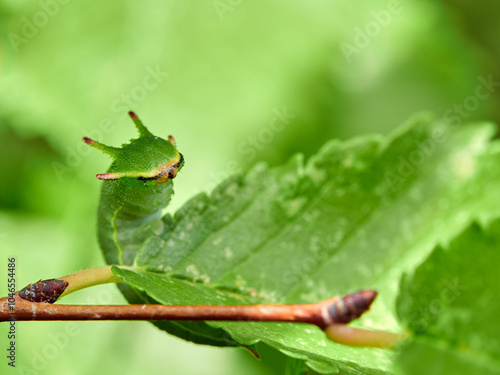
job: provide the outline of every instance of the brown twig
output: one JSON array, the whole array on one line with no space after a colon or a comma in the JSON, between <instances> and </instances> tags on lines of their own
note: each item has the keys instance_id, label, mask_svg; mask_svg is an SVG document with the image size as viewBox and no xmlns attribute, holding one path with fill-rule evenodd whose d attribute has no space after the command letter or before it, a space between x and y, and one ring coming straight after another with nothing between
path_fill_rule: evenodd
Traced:
<instances>
[{"instance_id":1,"label":"brown twig","mask_svg":"<svg viewBox=\"0 0 500 375\"><path fill-rule=\"evenodd\" d=\"M15 294L13 310L6 297L0 299L0 321L14 320L18 321L37 320L72 320L76 321L87 320L202 320L225 321L256 321L297 322L308 323L316 325L323 329L334 323L346 323L359 317L363 313L368 310L377 293L371 290L364 290L340 298L336 297L312 304L281 305L277 304L235 305L56 305L44 302L31 302Z\"/></svg>"},{"instance_id":2,"label":"brown twig","mask_svg":"<svg viewBox=\"0 0 500 375\"><path fill-rule=\"evenodd\" d=\"M346 323L358 318L369 309L378 292L371 290L365 290L347 295L341 298L336 297L312 304L280 305L276 304L236 305L54 305L53 303L60 297L85 287L105 283L122 281L115 277L109 266L84 270L56 279L43 280L30 284L11 297L0 298L0 322L9 320L22 321L34 320L38 321L71 320L75 321L92 320L183 320L279 322L296 322L313 324L324 330L328 338L335 342L347 345L387 348L396 346L404 336L396 333L365 330L346 326Z\"/></svg>"}]
</instances>

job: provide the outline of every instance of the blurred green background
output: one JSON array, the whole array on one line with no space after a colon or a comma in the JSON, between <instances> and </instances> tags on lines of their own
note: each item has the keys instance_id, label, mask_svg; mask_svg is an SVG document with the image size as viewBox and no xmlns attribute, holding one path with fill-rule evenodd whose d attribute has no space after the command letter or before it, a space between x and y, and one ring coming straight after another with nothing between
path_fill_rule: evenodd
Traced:
<instances>
[{"instance_id":1,"label":"blurred green background","mask_svg":"<svg viewBox=\"0 0 500 375\"><path fill-rule=\"evenodd\" d=\"M174 135L187 164L175 181L176 193L169 211L174 211L194 194L210 190L225 177L262 160L277 165L298 151L310 156L330 138L346 138L367 133L386 134L417 111L427 110L456 121L490 120L500 122L499 92L482 90L489 98L478 98L477 90L484 80L500 81L498 3L492 1L468 2L464 0L422 1L272 1L252 0L110 2L63 0L0 0L0 160L0 275L5 275L8 256L16 256L18 288L42 278L52 278L104 263L96 239L96 211L101 183L93 176L106 170L111 160L80 142L83 135L117 146L137 135L132 123L125 112L135 110L152 132L161 136ZM17 374L29 369L38 374L140 373L237 374L281 374L285 358L278 353L263 347L262 361L257 361L247 350L201 347L170 336L145 322L26 323L17 323ZM125 303L115 286L101 286L66 297L65 303ZM0 325L2 352L6 346L7 325ZM6 277L1 276L0 295L6 295Z\"/></svg>"}]
</instances>

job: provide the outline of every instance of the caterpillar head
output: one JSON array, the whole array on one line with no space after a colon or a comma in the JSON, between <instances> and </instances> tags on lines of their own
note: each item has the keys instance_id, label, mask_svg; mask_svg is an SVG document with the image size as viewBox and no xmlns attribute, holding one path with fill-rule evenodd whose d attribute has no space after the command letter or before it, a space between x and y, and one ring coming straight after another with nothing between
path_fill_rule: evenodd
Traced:
<instances>
[{"instance_id":1,"label":"caterpillar head","mask_svg":"<svg viewBox=\"0 0 500 375\"><path fill-rule=\"evenodd\" d=\"M164 183L176 177L177 174L184 164L184 158L176 148L175 141L173 137L169 135L168 140L152 135L149 131L142 123L134 112L130 111L129 114L138 129L140 137L135 139L119 148L105 145L86 137L83 138L83 141L94 148L98 149L111 156L114 160L111 170L107 173L95 175L97 178L103 180L116 180L124 178L133 178L144 181L153 181L157 183Z\"/></svg>"}]
</instances>

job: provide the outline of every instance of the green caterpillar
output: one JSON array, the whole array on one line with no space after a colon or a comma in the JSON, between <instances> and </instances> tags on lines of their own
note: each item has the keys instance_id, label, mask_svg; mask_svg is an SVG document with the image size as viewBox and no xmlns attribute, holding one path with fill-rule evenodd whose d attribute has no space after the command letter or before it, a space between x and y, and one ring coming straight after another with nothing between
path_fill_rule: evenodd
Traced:
<instances>
[{"instance_id":1,"label":"green caterpillar","mask_svg":"<svg viewBox=\"0 0 500 375\"><path fill-rule=\"evenodd\" d=\"M170 135L167 140L153 136L133 112L128 112L139 132L140 138L132 140L121 148L110 147L85 137L83 141L91 146L100 150L111 156L114 160L107 173L97 175L97 179L104 179L98 211L98 234L100 245L107 263L113 265L134 265L135 256L150 239L160 238L162 234L169 231L173 222L169 215L161 216L162 209L167 206L173 193L173 180L184 164L184 156L177 150L174 138ZM159 328L194 343L222 346L237 346L238 344L222 329L214 328L201 321L183 322L158 321L153 323ZM158 303L145 293L119 282L118 287L129 303Z\"/></svg>"},{"instance_id":2,"label":"green caterpillar","mask_svg":"<svg viewBox=\"0 0 500 375\"><path fill-rule=\"evenodd\" d=\"M184 164L184 156L177 150L174 138L170 135L167 140L153 135L142 123L134 112L128 112L138 130L140 136L119 148L108 146L86 137L82 139L87 144L111 156L114 160L107 173L97 174L97 178L105 181L102 188L98 214L98 236L107 264L132 265L137 252L148 237L160 234L163 230L163 223L161 219L161 210L167 206L173 193L173 186L172 181Z\"/></svg>"}]
</instances>

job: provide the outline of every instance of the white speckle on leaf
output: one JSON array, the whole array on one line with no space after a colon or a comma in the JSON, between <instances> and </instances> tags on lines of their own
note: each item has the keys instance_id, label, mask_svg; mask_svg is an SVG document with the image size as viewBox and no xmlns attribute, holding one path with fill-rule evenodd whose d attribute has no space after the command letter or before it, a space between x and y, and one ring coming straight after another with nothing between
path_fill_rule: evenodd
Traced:
<instances>
[{"instance_id":1,"label":"white speckle on leaf","mask_svg":"<svg viewBox=\"0 0 500 375\"><path fill-rule=\"evenodd\" d=\"M284 202L282 205L288 216L294 216L297 212L301 211L300 210L307 201L307 197L300 197L295 199Z\"/></svg>"},{"instance_id":2,"label":"white speckle on leaf","mask_svg":"<svg viewBox=\"0 0 500 375\"><path fill-rule=\"evenodd\" d=\"M299 232L302 230L302 225L298 224L296 224L293 229L294 231Z\"/></svg>"},{"instance_id":3,"label":"white speckle on leaf","mask_svg":"<svg viewBox=\"0 0 500 375\"><path fill-rule=\"evenodd\" d=\"M471 151L476 151L469 148L460 151L453 155L451 161L451 169L456 177L462 180L466 180L471 177L474 173L476 169L476 161Z\"/></svg>"},{"instance_id":4,"label":"white speckle on leaf","mask_svg":"<svg viewBox=\"0 0 500 375\"><path fill-rule=\"evenodd\" d=\"M217 237L219 238L214 239L212 242L214 246L220 245L219 244L222 242L223 238L221 237Z\"/></svg>"},{"instance_id":5,"label":"white speckle on leaf","mask_svg":"<svg viewBox=\"0 0 500 375\"><path fill-rule=\"evenodd\" d=\"M277 295L276 291L268 292L270 291L262 291L259 293L253 289L253 291L251 288L250 293L252 296L256 296L258 295L266 300L271 302L273 303L277 301Z\"/></svg>"},{"instance_id":6,"label":"white speckle on leaf","mask_svg":"<svg viewBox=\"0 0 500 375\"><path fill-rule=\"evenodd\" d=\"M326 179L326 173L323 169L311 168L309 172L309 176L310 176L312 180L319 182L320 182Z\"/></svg>"},{"instance_id":7,"label":"white speckle on leaf","mask_svg":"<svg viewBox=\"0 0 500 375\"><path fill-rule=\"evenodd\" d=\"M463 159L455 165L455 173L460 179L465 180L471 177L473 174L476 168L476 161L472 159Z\"/></svg>"},{"instance_id":8,"label":"white speckle on leaf","mask_svg":"<svg viewBox=\"0 0 500 375\"><path fill-rule=\"evenodd\" d=\"M198 279L202 281L204 283L208 284L210 281L210 277L208 275L204 274L205 275L201 275Z\"/></svg>"},{"instance_id":9,"label":"white speckle on leaf","mask_svg":"<svg viewBox=\"0 0 500 375\"><path fill-rule=\"evenodd\" d=\"M152 247L151 245L143 247L143 255L153 258L157 256L160 252L161 248L164 247L164 241L160 239L159 243L155 243Z\"/></svg>"},{"instance_id":10,"label":"white speckle on leaf","mask_svg":"<svg viewBox=\"0 0 500 375\"><path fill-rule=\"evenodd\" d=\"M183 240L185 237L185 233L183 230L181 233L180 231L179 238L181 240Z\"/></svg>"},{"instance_id":11,"label":"white speckle on leaf","mask_svg":"<svg viewBox=\"0 0 500 375\"><path fill-rule=\"evenodd\" d=\"M199 277L199 272L196 267L195 265L190 265L186 267L185 271L195 279L198 279Z\"/></svg>"},{"instance_id":12,"label":"white speckle on leaf","mask_svg":"<svg viewBox=\"0 0 500 375\"><path fill-rule=\"evenodd\" d=\"M232 257L233 256L232 249L231 251L230 247L226 247L224 250L226 259L228 259Z\"/></svg>"},{"instance_id":13,"label":"white speckle on leaf","mask_svg":"<svg viewBox=\"0 0 500 375\"><path fill-rule=\"evenodd\" d=\"M363 264L358 264L358 270L362 273L364 277L369 277L371 276L373 272L372 271L367 265Z\"/></svg>"},{"instance_id":14,"label":"white speckle on leaf","mask_svg":"<svg viewBox=\"0 0 500 375\"><path fill-rule=\"evenodd\" d=\"M174 242L171 238L169 241L168 239L167 246L168 247L173 247L175 244L175 240Z\"/></svg>"},{"instance_id":15,"label":"white speckle on leaf","mask_svg":"<svg viewBox=\"0 0 500 375\"><path fill-rule=\"evenodd\" d=\"M352 154L351 154L347 156L348 157L344 159L342 164L346 167L350 167L353 164L354 158Z\"/></svg>"},{"instance_id":16,"label":"white speckle on leaf","mask_svg":"<svg viewBox=\"0 0 500 375\"><path fill-rule=\"evenodd\" d=\"M320 299L316 291L312 291L308 293L301 293L300 297L303 301L316 302Z\"/></svg>"},{"instance_id":17,"label":"white speckle on leaf","mask_svg":"<svg viewBox=\"0 0 500 375\"><path fill-rule=\"evenodd\" d=\"M193 225L190 221L186 226L186 230L192 230L193 226Z\"/></svg>"},{"instance_id":18,"label":"white speckle on leaf","mask_svg":"<svg viewBox=\"0 0 500 375\"><path fill-rule=\"evenodd\" d=\"M297 341L298 344L302 345L306 345L306 343L302 338L298 338Z\"/></svg>"}]
</instances>

